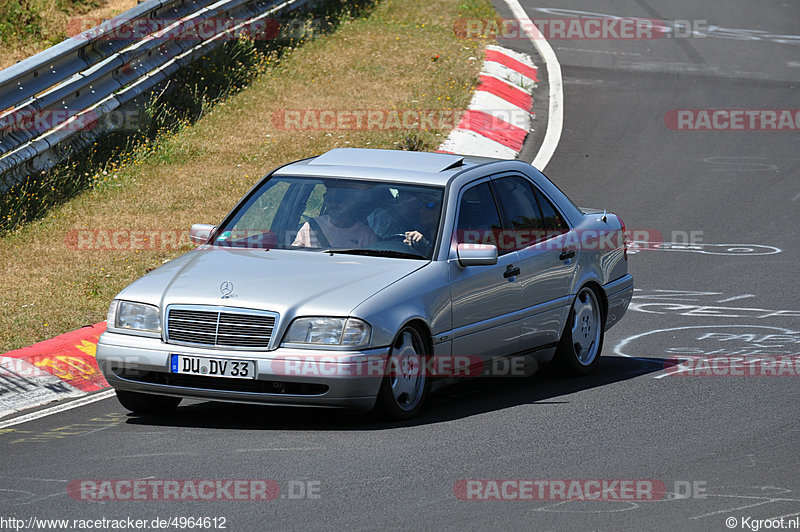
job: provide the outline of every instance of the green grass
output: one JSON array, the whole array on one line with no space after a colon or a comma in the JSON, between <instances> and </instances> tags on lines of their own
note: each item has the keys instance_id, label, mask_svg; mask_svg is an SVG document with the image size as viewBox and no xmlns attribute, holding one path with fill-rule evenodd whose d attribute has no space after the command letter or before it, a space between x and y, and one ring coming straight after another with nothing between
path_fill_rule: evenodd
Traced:
<instances>
[{"instance_id":1,"label":"green grass","mask_svg":"<svg viewBox=\"0 0 800 532\"><path fill-rule=\"evenodd\" d=\"M35 43L42 42L52 45L57 43L66 38L66 27L59 27L58 23L62 17L57 15L86 11L88 9L100 6L100 2L93 0L0 0L0 39L7 44L15 44L27 41Z\"/></svg>"}]
</instances>

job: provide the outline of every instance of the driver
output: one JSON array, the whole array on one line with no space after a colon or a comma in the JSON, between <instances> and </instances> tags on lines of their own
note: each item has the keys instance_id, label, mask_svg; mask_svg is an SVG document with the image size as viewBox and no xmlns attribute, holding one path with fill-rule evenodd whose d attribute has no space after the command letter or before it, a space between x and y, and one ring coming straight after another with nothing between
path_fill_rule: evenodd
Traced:
<instances>
[{"instance_id":1,"label":"driver","mask_svg":"<svg viewBox=\"0 0 800 532\"><path fill-rule=\"evenodd\" d=\"M430 195L423 193L417 193L409 198L409 208L412 212L416 212L416 229L409 230L404 232L404 243L410 246L419 247L423 249L429 248L435 236L433 233L436 229L438 223L439 211L438 199L434 195Z\"/></svg>"},{"instance_id":2,"label":"driver","mask_svg":"<svg viewBox=\"0 0 800 532\"><path fill-rule=\"evenodd\" d=\"M377 241L379 237L360 218L360 214L368 201L365 191L360 188L349 187L347 188L331 188L327 189L323 198L323 206L321 215L305 223L301 228L292 245L300 247L327 248L364 248Z\"/></svg>"},{"instance_id":3,"label":"driver","mask_svg":"<svg viewBox=\"0 0 800 532\"><path fill-rule=\"evenodd\" d=\"M403 243L414 248L419 251L427 252L435 236L435 232L438 225L439 211L441 199L438 193L429 193L423 190L402 191L398 203L392 206L376 208L367 218L371 227L382 239L387 240L394 237L403 237Z\"/></svg>"}]
</instances>

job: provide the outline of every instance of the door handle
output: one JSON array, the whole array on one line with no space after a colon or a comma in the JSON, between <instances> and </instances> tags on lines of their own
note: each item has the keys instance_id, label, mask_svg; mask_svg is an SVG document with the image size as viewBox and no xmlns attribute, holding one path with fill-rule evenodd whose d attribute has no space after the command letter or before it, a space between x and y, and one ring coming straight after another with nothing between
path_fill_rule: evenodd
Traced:
<instances>
[{"instance_id":1,"label":"door handle","mask_svg":"<svg viewBox=\"0 0 800 532\"><path fill-rule=\"evenodd\" d=\"M559 260L565 260L570 259L575 257L575 250L571 249L567 250L568 249L564 249L559 256Z\"/></svg>"},{"instance_id":2,"label":"door handle","mask_svg":"<svg viewBox=\"0 0 800 532\"><path fill-rule=\"evenodd\" d=\"M503 273L504 278L508 278L519 275L520 273L520 268L512 265L508 265L505 272Z\"/></svg>"}]
</instances>

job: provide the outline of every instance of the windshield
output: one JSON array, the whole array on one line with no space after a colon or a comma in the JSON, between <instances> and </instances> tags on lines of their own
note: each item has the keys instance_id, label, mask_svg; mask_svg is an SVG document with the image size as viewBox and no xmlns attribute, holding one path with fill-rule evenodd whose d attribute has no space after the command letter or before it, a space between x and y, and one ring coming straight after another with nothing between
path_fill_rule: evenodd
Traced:
<instances>
[{"instance_id":1,"label":"windshield","mask_svg":"<svg viewBox=\"0 0 800 532\"><path fill-rule=\"evenodd\" d=\"M277 175L265 183L251 196L217 232L211 245L231 247L271 248L425 259L431 258L438 233L443 193L443 188L373 181L333 178L285 177Z\"/></svg>"}]
</instances>

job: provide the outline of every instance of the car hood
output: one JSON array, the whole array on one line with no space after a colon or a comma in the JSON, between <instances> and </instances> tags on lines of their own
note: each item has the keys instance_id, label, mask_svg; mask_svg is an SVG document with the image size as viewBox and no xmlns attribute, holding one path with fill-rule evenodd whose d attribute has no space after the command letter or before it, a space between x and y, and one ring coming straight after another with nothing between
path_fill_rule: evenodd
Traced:
<instances>
[{"instance_id":1,"label":"car hood","mask_svg":"<svg viewBox=\"0 0 800 532\"><path fill-rule=\"evenodd\" d=\"M204 246L186 254L149 273L123 290L117 297L158 305L163 309L172 304L189 304L212 305L276 311L283 316L304 315L331 315L346 316L357 306L378 291L427 264L427 261L338 254L293 250L235 249Z\"/></svg>"}]
</instances>

